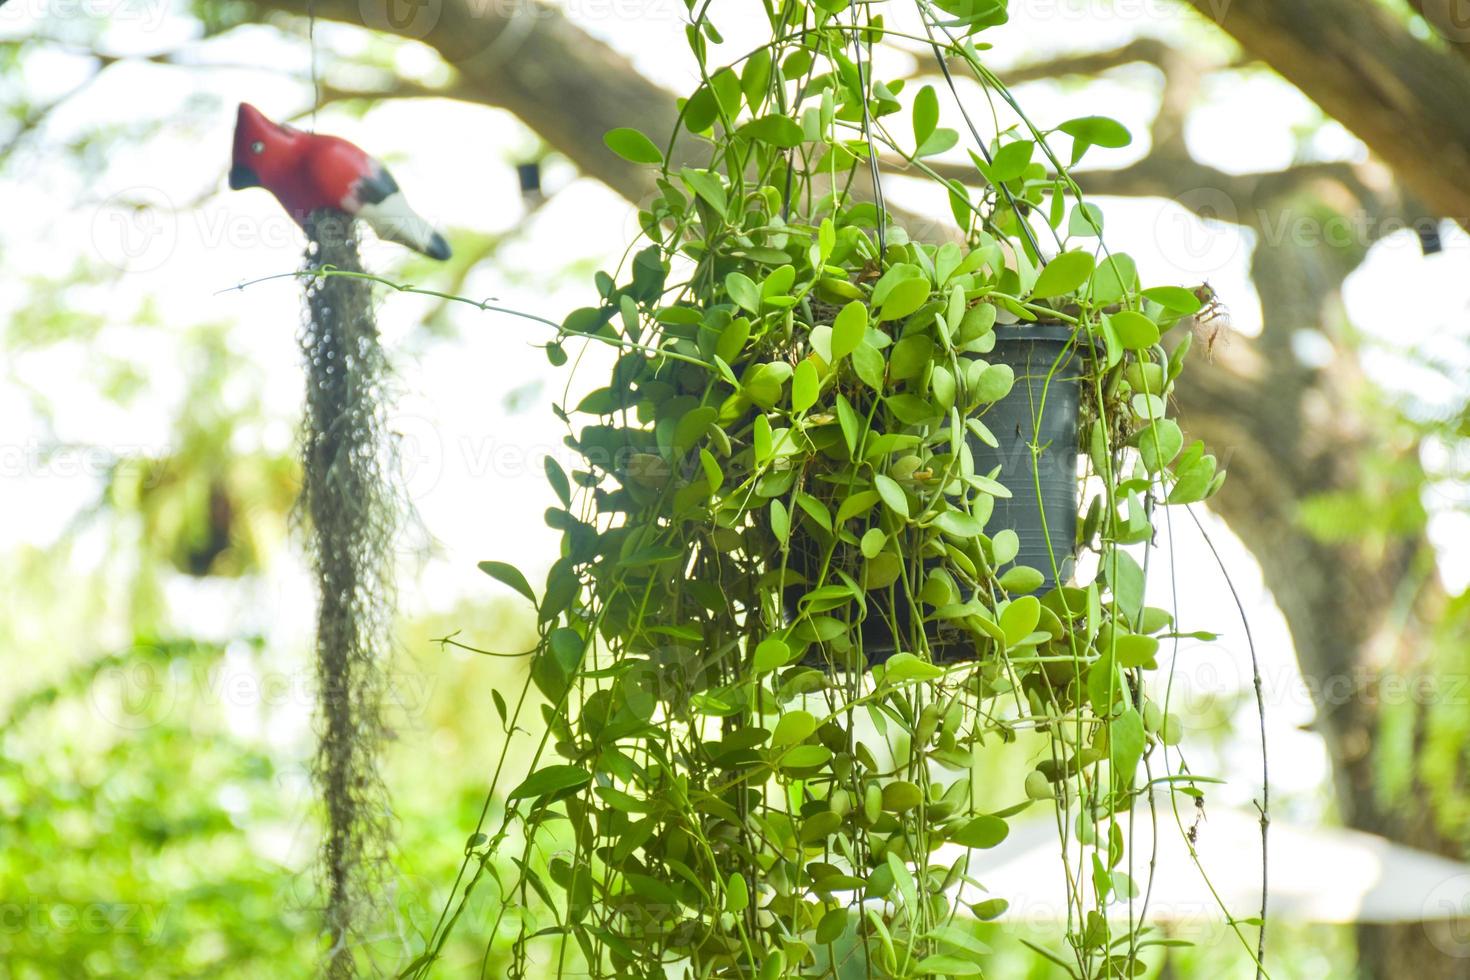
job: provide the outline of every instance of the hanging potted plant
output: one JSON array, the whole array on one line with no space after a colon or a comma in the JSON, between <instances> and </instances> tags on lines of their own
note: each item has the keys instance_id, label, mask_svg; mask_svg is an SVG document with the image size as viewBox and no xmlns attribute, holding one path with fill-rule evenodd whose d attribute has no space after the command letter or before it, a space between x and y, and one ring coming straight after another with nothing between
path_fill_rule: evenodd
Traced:
<instances>
[{"instance_id":1,"label":"hanging potted plant","mask_svg":"<svg viewBox=\"0 0 1470 980\"><path fill-rule=\"evenodd\" d=\"M660 169L657 195L639 215L647 242L621 269L597 275L598 303L568 315L547 354L564 365L567 345L590 340L619 349L607 380L560 414L579 465L547 464L560 504L547 517L564 541L540 595L508 564L481 565L536 603L542 638L529 673L548 732L525 779L503 785L505 815L471 839L466 896L496 863L515 870L500 886L496 930L516 924L511 976L549 975L530 958L549 955L561 970L600 977L831 976L945 976L978 974L973 922L1000 914L1005 896L978 899L964 854L1003 840L1010 818L1036 800L1056 809L1073 918L1047 955L1078 977L1134 975L1147 926L1109 921L1107 907L1133 894L1120 822L1141 797L1140 760L1181 733L1140 683L1173 619L1143 602L1143 565L1130 550L1148 546L1157 504L1204 499L1223 478L1200 444L1187 448L1165 409L1190 342L1163 339L1200 307L1190 289L1141 289L1133 262L1101 245L1102 212L1084 201L1051 143L1069 144L1072 164L1091 146L1127 142L1120 124L1092 116L1043 130L1029 121L971 147L982 194L947 183L956 227L935 240L912 239L883 204L877 159L886 155L932 176L925 159L958 143L957 131L940 127L938 92L924 86L904 113L902 84L871 78L871 48L886 42L879 7L793 1L768 9L773 40L729 66L708 65L707 39L719 36L701 8L687 34L704 82L681 107L679 137L709 144L709 166L674 168L648 136L624 128L607 134L614 152ZM920 4L926 42L946 62L966 65L988 93L1011 99L982 63L974 35L1005 18L1003 2ZM983 748L1030 733L1044 756L1005 810L980 810L970 775ZM454 914L410 972L426 973L459 916ZM534 697L496 706L511 731ZM887 122L908 115L903 137ZM1089 572L1073 576L1079 549Z\"/></svg>"}]
</instances>

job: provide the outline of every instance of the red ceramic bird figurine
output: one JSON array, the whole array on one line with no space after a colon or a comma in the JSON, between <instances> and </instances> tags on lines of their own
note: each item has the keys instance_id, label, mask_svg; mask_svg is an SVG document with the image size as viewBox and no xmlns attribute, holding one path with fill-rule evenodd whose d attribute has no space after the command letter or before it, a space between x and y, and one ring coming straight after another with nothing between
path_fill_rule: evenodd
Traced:
<instances>
[{"instance_id":1,"label":"red ceramic bird figurine","mask_svg":"<svg viewBox=\"0 0 1470 980\"><path fill-rule=\"evenodd\" d=\"M258 186L270 190L291 216L301 224L312 211L331 208L365 220L379 237L405 245L435 259L444 260L452 254L443 236L409 207L394 178L383 165L355 145L337 137L307 133L287 125L274 124L250 104L241 103L238 110L229 183L232 190Z\"/></svg>"}]
</instances>

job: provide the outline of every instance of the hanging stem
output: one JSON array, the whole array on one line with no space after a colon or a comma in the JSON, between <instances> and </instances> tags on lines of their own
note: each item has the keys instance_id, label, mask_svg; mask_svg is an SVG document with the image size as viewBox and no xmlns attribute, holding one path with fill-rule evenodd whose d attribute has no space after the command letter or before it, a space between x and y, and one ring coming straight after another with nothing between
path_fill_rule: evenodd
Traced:
<instances>
[{"instance_id":1,"label":"hanging stem","mask_svg":"<svg viewBox=\"0 0 1470 980\"><path fill-rule=\"evenodd\" d=\"M391 549L400 521L400 506L390 480L382 409L388 365L377 336L370 283L348 277L312 277L306 287L308 318L300 338L308 374L305 420L302 433L303 483L298 516L310 527L310 558L318 583L320 604L316 639L319 745L312 772L326 808L327 826L321 850L326 930L332 942L324 972L332 978L357 976L357 952L387 865L390 833L386 793L377 764L384 736L383 703L393 600ZM346 215L319 211L308 220L307 272L329 266L361 272L356 235Z\"/></svg>"}]
</instances>

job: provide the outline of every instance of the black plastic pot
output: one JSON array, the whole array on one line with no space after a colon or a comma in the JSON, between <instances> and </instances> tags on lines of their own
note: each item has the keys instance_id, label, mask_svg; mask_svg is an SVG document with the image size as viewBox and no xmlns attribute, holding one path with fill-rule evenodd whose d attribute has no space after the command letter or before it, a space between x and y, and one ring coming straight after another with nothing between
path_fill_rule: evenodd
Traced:
<instances>
[{"instance_id":1,"label":"black plastic pot","mask_svg":"<svg viewBox=\"0 0 1470 980\"><path fill-rule=\"evenodd\" d=\"M972 434L966 437L978 473L987 474L999 467L995 478L1013 493L1010 499L997 498L985 532L992 537L1007 527L1016 532L1020 543L1016 558L996 571L1001 574L1018 564L1038 569L1045 578L1038 594L1053 588L1057 580L1053 573L1053 557L1063 582L1070 577L1074 563L1078 505L1077 460L1080 379L1087 364L1086 350L1073 344L1073 328L1058 322L996 327L996 346L984 359L991 364L1008 364L1016 374L1010 393L980 416L999 444L993 448ZM869 593L869 614L859 627L867 663L881 663L897 652L885 593ZM935 660L954 662L973 658L976 650L971 635L946 623L930 623L926 628ZM791 562L799 571L814 571L819 557L807 553L799 536L793 536ZM908 634L913 617L906 605L890 613L901 634ZM788 615L795 615L795 603L805 590L794 587L786 595ZM1045 447L1034 458L1031 444Z\"/></svg>"},{"instance_id":2,"label":"black plastic pot","mask_svg":"<svg viewBox=\"0 0 1470 980\"><path fill-rule=\"evenodd\" d=\"M1052 558L1063 582L1070 578L1074 562L1078 511L1077 453L1080 378L1087 365L1087 349L1073 344L1074 328L1061 322L996 327L997 343L987 361L1008 364L1016 374L1012 391L981 417L1000 445L993 448L972 437L968 440L978 473L988 473L999 465L998 481L1013 493L1009 499L998 498L985 531L992 536L1007 527L1016 531L1021 546L1015 560L997 570L1002 573L1017 564L1041 570L1045 578L1041 592L1056 586ZM1032 444L1045 447L1037 457L1032 456Z\"/></svg>"}]
</instances>

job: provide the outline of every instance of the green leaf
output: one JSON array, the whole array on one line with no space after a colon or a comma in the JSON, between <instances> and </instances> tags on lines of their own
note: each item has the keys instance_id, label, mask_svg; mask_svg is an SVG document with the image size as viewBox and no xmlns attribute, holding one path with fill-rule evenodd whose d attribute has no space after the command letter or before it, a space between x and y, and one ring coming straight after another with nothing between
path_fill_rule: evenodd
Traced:
<instances>
[{"instance_id":1,"label":"green leaf","mask_svg":"<svg viewBox=\"0 0 1470 980\"><path fill-rule=\"evenodd\" d=\"M773 454L773 435L769 419L764 414L760 414L755 417L752 427L752 449L756 465L761 466L770 460Z\"/></svg>"},{"instance_id":2,"label":"green leaf","mask_svg":"<svg viewBox=\"0 0 1470 980\"><path fill-rule=\"evenodd\" d=\"M896 381L919 377L932 359L934 343L927 335L917 334L905 337L897 342L893 347L889 357L889 376Z\"/></svg>"},{"instance_id":3,"label":"green leaf","mask_svg":"<svg viewBox=\"0 0 1470 980\"><path fill-rule=\"evenodd\" d=\"M939 128L915 150L915 157L927 157L945 152L957 145L959 136L956 130L948 128Z\"/></svg>"},{"instance_id":4,"label":"green leaf","mask_svg":"<svg viewBox=\"0 0 1470 980\"><path fill-rule=\"evenodd\" d=\"M864 564L860 578L863 588L867 590L885 589L897 581L903 571L903 560L894 552L881 552Z\"/></svg>"},{"instance_id":5,"label":"green leaf","mask_svg":"<svg viewBox=\"0 0 1470 980\"><path fill-rule=\"evenodd\" d=\"M1096 205L1088 203L1079 203L1072 211L1069 219L1068 230L1070 235L1080 237L1099 237L1104 225L1104 217L1100 208Z\"/></svg>"},{"instance_id":6,"label":"green leaf","mask_svg":"<svg viewBox=\"0 0 1470 980\"><path fill-rule=\"evenodd\" d=\"M1212 455L1203 455L1191 458L1191 453L1187 453L1176 471L1176 482L1171 489L1167 499L1170 504L1184 504L1196 502L1206 498L1213 490L1216 478L1217 459Z\"/></svg>"},{"instance_id":7,"label":"green leaf","mask_svg":"<svg viewBox=\"0 0 1470 980\"><path fill-rule=\"evenodd\" d=\"M969 924L958 918L941 923L928 931L923 938L935 940L942 946L952 947L965 953L972 954L972 958L988 956L992 951L991 947L974 935ZM962 869L960 864L951 868L951 875L959 873L958 869Z\"/></svg>"},{"instance_id":8,"label":"green leaf","mask_svg":"<svg viewBox=\"0 0 1470 980\"><path fill-rule=\"evenodd\" d=\"M628 884L637 895L665 907L675 907L678 903L678 894L664 882L649 875L634 873L629 873L624 876Z\"/></svg>"},{"instance_id":9,"label":"green leaf","mask_svg":"<svg viewBox=\"0 0 1470 980\"><path fill-rule=\"evenodd\" d=\"M1135 261L1125 253L1114 253L1099 264L1093 276L1090 291L1090 297L1095 305L1102 306L1119 302L1129 293L1136 289L1138 284L1138 275Z\"/></svg>"},{"instance_id":10,"label":"green leaf","mask_svg":"<svg viewBox=\"0 0 1470 980\"><path fill-rule=\"evenodd\" d=\"M887 541L887 535L879 528L870 528L862 537L860 543L860 549L865 558L871 559L877 556L883 549Z\"/></svg>"},{"instance_id":11,"label":"green leaf","mask_svg":"<svg viewBox=\"0 0 1470 980\"><path fill-rule=\"evenodd\" d=\"M772 732L770 744L773 748L783 748L803 742L816 732L817 726L816 718L808 712L801 710L792 710L781 716Z\"/></svg>"},{"instance_id":12,"label":"green leaf","mask_svg":"<svg viewBox=\"0 0 1470 980\"><path fill-rule=\"evenodd\" d=\"M992 541L992 555L996 566L1007 564L1015 558L1019 550L1019 535L1012 529L1006 528L997 532Z\"/></svg>"},{"instance_id":13,"label":"green leaf","mask_svg":"<svg viewBox=\"0 0 1470 980\"><path fill-rule=\"evenodd\" d=\"M906 495L898 483L890 477L884 474L876 474L874 478L874 487L886 505L902 518L908 519L910 513Z\"/></svg>"},{"instance_id":14,"label":"green leaf","mask_svg":"<svg viewBox=\"0 0 1470 980\"><path fill-rule=\"evenodd\" d=\"M786 297L794 282L796 273L794 267L789 264L782 264L769 274L761 284L760 291L763 299L770 299ZM787 254L776 250L773 254L784 263Z\"/></svg>"},{"instance_id":15,"label":"green leaf","mask_svg":"<svg viewBox=\"0 0 1470 980\"><path fill-rule=\"evenodd\" d=\"M827 911L822 917L818 924L815 936L816 942L820 945L828 945L836 942L847 930L849 922L849 914L846 908L839 907Z\"/></svg>"},{"instance_id":16,"label":"green leaf","mask_svg":"<svg viewBox=\"0 0 1470 980\"><path fill-rule=\"evenodd\" d=\"M727 880L725 891L725 910L733 914L738 914L744 911L749 905L749 889L744 877L738 872L732 872Z\"/></svg>"},{"instance_id":17,"label":"green leaf","mask_svg":"<svg viewBox=\"0 0 1470 980\"><path fill-rule=\"evenodd\" d=\"M1126 348L1132 350L1147 350L1160 340L1160 332L1157 325L1147 317L1139 313L1131 311L1123 311L1111 315L1111 324L1121 344Z\"/></svg>"},{"instance_id":18,"label":"green leaf","mask_svg":"<svg viewBox=\"0 0 1470 980\"><path fill-rule=\"evenodd\" d=\"M804 412L815 404L819 393L820 383L815 363L809 359L803 359L797 366L794 373L791 397L793 411L799 413Z\"/></svg>"},{"instance_id":19,"label":"green leaf","mask_svg":"<svg viewBox=\"0 0 1470 980\"><path fill-rule=\"evenodd\" d=\"M984 849L996 846L1008 836L1009 828L1004 819L991 815L979 815L949 836L952 841L964 847Z\"/></svg>"},{"instance_id":20,"label":"green leaf","mask_svg":"<svg viewBox=\"0 0 1470 980\"><path fill-rule=\"evenodd\" d=\"M862 342L851 353L851 360L854 371L863 382L876 391L883 390L886 363L881 352L866 342Z\"/></svg>"},{"instance_id":21,"label":"green leaf","mask_svg":"<svg viewBox=\"0 0 1470 980\"><path fill-rule=\"evenodd\" d=\"M713 93L707 85L701 85L687 101L684 113L684 124L691 133L701 133L710 128L718 113L718 107Z\"/></svg>"},{"instance_id":22,"label":"green leaf","mask_svg":"<svg viewBox=\"0 0 1470 980\"><path fill-rule=\"evenodd\" d=\"M1129 707L1108 725L1110 754L1115 781L1124 786L1131 786L1138 764L1142 757L1147 742L1142 718L1136 709Z\"/></svg>"},{"instance_id":23,"label":"green leaf","mask_svg":"<svg viewBox=\"0 0 1470 980\"><path fill-rule=\"evenodd\" d=\"M910 653L898 653L888 659L884 665L884 680L890 683L897 684L915 681L926 681L942 676L944 672L941 668Z\"/></svg>"},{"instance_id":24,"label":"green leaf","mask_svg":"<svg viewBox=\"0 0 1470 980\"><path fill-rule=\"evenodd\" d=\"M913 127L915 146L921 146L929 139L936 129L939 117L939 105L936 92L932 85L924 85L915 97L913 108Z\"/></svg>"},{"instance_id":25,"label":"green leaf","mask_svg":"<svg viewBox=\"0 0 1470 980\"><path fill-rule=\"evenodd\" d=\"M900 319L908 316L920 308L928 300L931 290L926 278L910 278L898 282L888 293L881 306L878 317L879 321L886 321Z\"/></svg>"},{"instance_id":26,"label":"green leaf","mask_svg":"<svg viewBox=\"0 0 1470 980\"><path fill-rule=\"evenodd\" d=\"M1136 883L1131 876L1121 871L1111 871L1110 875L1113 891L1123 898L1134 898L1138 896L1139 890Z\"/></svg>"},{"instance_id":27,"label":"green leaf","mask_svg":"<svg viewBox=\"0 0 1470 980\"><path fill-rule=\"evenodd\" d=\"M833 363L835 364L856 349L863 339L868 325L868 309L862 302L854 300L846 305L837 315L833 324L831 342Z\"/></svg>"},{"instance_id":28,"label":"green leaf","mask_svg":"<svg viewBox=\"0 0 1470 980\"><path fill-rule=\"evenodd\" d=\"M1107 148L1121 148L1130 145L1132 141L1131 133L1124 125L1113 119L1101 116L1088 116L1073 119L1063 123L1058 127L1060 131L1082 142Z\"/></svg>"},{"instance_id":29,"label":"green leaf","mask_svg":"<svg viewBox=\"0 0 1470 980\"><path fill-rule=\"evenodd\" d=\"M1089 279L1095 267L1095 259L1091 253L1082 251L1069 251L1056 256L1041 272L1032 291L1033 298L1048 299L1073 293Z\"/></svg>"},{"instance_id":30,"label":"green leaf","mask_svg":"<svg viewBox=\"0 0 1470 980\"><path fill-rule=\"evenodd\" d=\"M1022 140L1009 143L1001 147L995 154L991 168L991 175L995 183L1006 183L1022 176L1030 164L1035 147L1034 141Z\"/></svg>"},{"instance_id":31,"label":"green leaf","mask_svg":"<svg viewBox=\"0 0 1470 980\"><path fill-rule=\"evenodd\" d=\"M1004 633L1008 647L1017 645L1034 631L1040 620L1041 608L1039 600L1035 596L1025 595L1011 602L1002 612L999 618L999 625Z\"/></svg>"},{"instance_id":32,"label":"green leaf","mask_svg":"<svg viewBox=\"0 0 1470 980\"><path fill-rule=\"evenodd\" d=\"M1153 637L1133 634L1117 635L1114 642L1116 655L1119 665L1126 669L1130 668L1143 667L1151 669L1156 666L1155 657L1160 645L1159 640Z\"/></svg>"},{"instance_id":33,"label":"green leaf","mask_svg":"<svg viewBox=\"0 0 1470 980\"><path fill-rule=\"evenodd\" d=\"M1045 578L1042 572L1029 566L1017 565L1006 571L998 580L1001 587L1009 593L1016 594L1030 593L1036 591L1044 584Z\"/></svg>"},{"instance_id":34,"label":"green leaf","mask_svg":"<svg viewBox=\"0 0 1470 980\"><path fill-rule=\"evenodd\" d=\"M991 403L998 402L1008 394L1014 385L1014 369L1008 364L999 363L989 365L975 381L975 398L982 403Z\"/></svg>"},{"instance_id":35,"label":"green leaf","mask_svg":"<svg viewBox=\"0 0 1470 980\"><path fill-rule=\"evenodd\" d=\"M802 127L788 116L773 114L751 121L743 126L737 131L740 136L765 142L786 149L798 147L803 141Z\"/></svg>"},{"instance_id":36,"label":"green leaf","mask_svg":"<svg viewBox=\"0 0 1470 980\"><path fill-rule=\"evenodd\" d=\"M915 783L905 780L893 780L882 787L882 809L888 812L901 813L917 807L924 799L923 791ZM895 869L895 879L899 882L901 890L907 898L913 891L912 877L900 861L899 867ZM891 850L888 854L890 865L899 860ZM906 654L901 654L897 656L913 656Z\"/></svg>"},{"instance_id":37,"label":"green leaf","mask_svg":"<svg viewBox=\"0 0 1470 980\"><path fill-rule=\"evenodd\" d=\"M701 466L711 495L715 494L721 489L724 479L724 474L713 455L708 449L701 448L699 452Z\"/></svg>"},{"instance_id":38,"label":"green leaf","mask_svg":"<svg viewBox=\"0 0 1470 980\"><path fill-rule=\"evenodd\" d=\"M630 794L606 786L595 786L593 792L614 809L627 813L646 813L649 809L647 801L635 797Z\"/></svg>"},{"instance_id":39,"label":"green leaf","mask_svg":"<svg viewBox=\"0 0 1470 980\"><path fill-rule=\"evenodd\" d=\"M858 415L846 397L839 392L836 398L836 411L843 434L845 443L851 456L856 454L858 443L863 433L863 422Z\"/></svg>"},{"instance_id":40,"label":"green leaf","mask_svg":"<svg viewBox=\"0 0 1470 980\"><path fill-rule=\"evenodd\" d=\"M757 646L754 655L754 669L757 674L763 674L777 669L789 663L792 657L792 651L785 641L777 637L768 637Z\"/></svg>"},{"instance_id":41,"label":"green leaf","mask_svg":"<svg viewBox=\"0 0 1470 980\"><path fill-rule=\"evenodd\" d=\"M1143 607L1145 581L1143 571L1133 556L1120 548L1115 548L1102 560L1102 567L1118 607L1129 621L1135 621Z\"/></svg>"},{"instance_id":42,"label":"green leaf","mask_svg":"<svg viewBox=\"0 0 1470 980\"><path fill-rule=\"evenodd\" d=\"M758 314L761 307L761 293L760 289L751 278L740 272L736 271L728 274L725 280L726 291L732 300L744 309L754 314Z\"/></svg>"},{"instance_id":43,"label":"green leaf","mask_svg":"<svg viewBox=\"0 0 1470 980\"><path fill-rule=\"evenodd\" d=\"M738 114L743 94L739 78L732 69L726 67L718 70L710 79L716 100L726 116L732 119Z\"/></svg>"},{"instance_id":44,"label":"green leaf","mask_svg":"<svg viewBox=\"0 0 1470 980\"><path fill-rule=\"evenodd\" d=\"M835 520L836 525L840 526L850 520L865 513L882 499L876 491L861 491L844 499L838 508Z\"/></svg>"},{"instance_id":45,"label":"green leaf","mask_svg":"<svg viewBox=\"0 0 1470 980\"><path fill-rule=\"evenodd\" d=\"M754 51L748 59L741 75L741 87L751 111L757 112L768 96L768 89L771 76L771 55L769 49L761 48Z\"/></svg>"},{"instance_id":46,"label":"green leaf","mask_svg":"<svg viewBox=\"0 0 1470 980\"><path fill-rule=\"evenodd\" d=\"M824 504L809 494L799 492L796 496L796 501L798 505L808 516L812 520L825 530L830 532L833 527L831 514Z\"/></svg>"},{"instance_id":47,"label":"green leaf","mask_svg":"<svg viewBox=\"0 0 1470 980\"><path fill-rule=\"evenodd\" d=\"M569 507L571 503L571 494L569 481L562 467L552 456L548 455L544 460L544 467L547 478L564 507Z\"/></svg>"},{"instance_id":48,"label":"green leaf","mask_svg":"<svg viewBox=\"0 0 1470 980\"><path fill-rule=\"evenodd\" d=\"M1137 439L1140 457L1146 469L1151 473L1156 474L1175 459L1182 448L1184 439L1179 425L1171 419L1158 419L1139 432Z\"/></svg>"},{"instance_id":49,"label":"green leaf","mask_svg":"<svg viewBox=\"0 0 1470 980\"><path fill-rule=\"evenodd\" d=\"M1198 312L1204 304L1193 291L1181 287L1163 286L1144 290L1142 294L1145 298L1157 303L1172 313L1188 316Z\"/></svg>"},{"instance_id":50,"label":"green leaf","mask_svg":"<svg viewBox=\"0 0 1470 980\"><path fill-rule=\"evenodd\" d=\"M519 570L510 564L496 561L482 561L477 564L480 570L503 584L508 586L535 604L537 600L527 580Z\"/></svg>"},{"instance_id":51,"label":"green leaf","mask_svg":"<svg viewBox=\"0 0 1470 980\"><path fill-rule=\"evenodd\" d=\"M786 505L779 499L773 499L770 506L771 516L771 531L778 541L784 544L789 539L790 525L790 518Z\"/></svg>"},{"instance_id":52,"label":"green leaf","mask_svg":"<svg viewBox=\"0 0 1470 980\"><path fill-rule=\"evenodd\" d=\"M691 190L710 205L720 216L724 216L728 207L726 190L718 175L708 171L686 168L681 171L681 177Z\"/></svg>"},{"instance_id":53,"label":"green leaf","mask_svg":"<svg viewBox=\"0 0 1470 980\"><path fill-rule=\"evenodd\" d=\"M964 26L968 33L974 33L989 27L996 26L1006 23L1008 19L1007 0L937 0L935 5L954 16L955 20L947 23L943 22L944 26Z\"/></svg>"},{"instance_id":54,"label":"green leaf","mask_svg":"<svg viewBox=\"0 0 1470 980\"><path fill-rule=\"evenodd\" d=\"M818 246L820 258L824 263L831 254L836 244L836 236L835 227L831 218L827 217L822 220L818 230Z\"/></svg>"},{"instance_id":55,"label":"green leaf","mask_svg":"<svg viewBox=\"0 0 1470 980\"><path fill-rule=\"evenodd\" d=\"M940 364L934 364L930 374L930 389L936 405L941 411L948 411L955 406L957 387L954 374L946 367Z\"/></svg>"},{"instance_id":56,"label":"green leaf","mask_svg":"<svg viewBox=\"0 0 1470 980\"><path fill-rule=\"evenodd\" d=\"M1002 898L993 898L971 905L971 910L977 919L984 921L989 921L1002 915L1009 907L1009 902Z\"/></svg>"},{"instance_id":57,"label":"green leaf","mask_svg":"<svg viewBox=\"0 0 1470 980\"><path fill-rule=\"evenodd\" d=\"M590 783L592 778L590 774L579 767L568 765L552 765L533 773L507 795L507 802L527 798L535 799L572 792Z\"/></svg>"},{"instance_id":58,"label":"green leaf","mask_svg":"<svg viewBox=\"0 0 1470 980\"><path fill-rule=\"evenodd\" d=\"M905 262L891 264L873 286L870 297L871 306L878 307L884 303L891 289L901 282L914 278L925 278L925 273L917 264Z\"/></svg>"},{"instance_id":59,"label":"green leaf","mask_svg":"<svg viewBox=\"0 0 1470 980\"><path fill-rule=\"evenodd\" d=\"M925 957L916 964L915 969L920 975L949 977L954 976L980 976L984 972L979 962L971 959L961 959L957 957L941 954L934 954Z\"/></svg>"},{"instance_id":60,"label":"green leaf","mask_svg":"<svg viewBox=\"0 0 1470 980\"><path fill-rule=\"evenodd\" d=\"M782 769L808 769L822 766L830 760L832 755L831 751L824 746L812 744L803 744L794 747L783 754L778 762Z\"/></svg>"},{"instance_id":61,"label":"green leaf","mask_svg":"<svg viewBox=\"0 0 1470 980\"><path fill-rule=\"evenodd\" d=\"M936 408L924 399L910 393L905 393L888 397L885 401L892 414L905 424L914 425L920 424L936 416L938 412Z\"/></svg>"},{"instance_id":62,"label":"green leaf","mask_svg":"<svg viewBox=\"0 0 1470 980\"><path fill-rule=\"evenodd\" d=\"M734 318L721 332L714 352L727 364L737 362L750 335L751 327L750 320L742 315Z\"/></svg>"},{"instance_id":63,"label":"green leaf","mask_svg":"<svg viewBox=\"0 0 1470 980\"><path fill-rule=\"evenodd\" d=\"M643 164L662 164L664 155L648 137L636 129L625 127L620 127L608 131L603 138L608 148L621 157L634 163Z\"/></svg>"},{"instance_id":64,"label":"green leaf","mask_svg":"<svg viewBox=\"0 0 1470 980\"><path fill-rule=\"evenodd\" d=\"M933 524L945 532L957 538L966 539L974 538L983 532L983 526L974 516L955 510L947 510L937 516Z\"/></svg>"}]
</instances>

